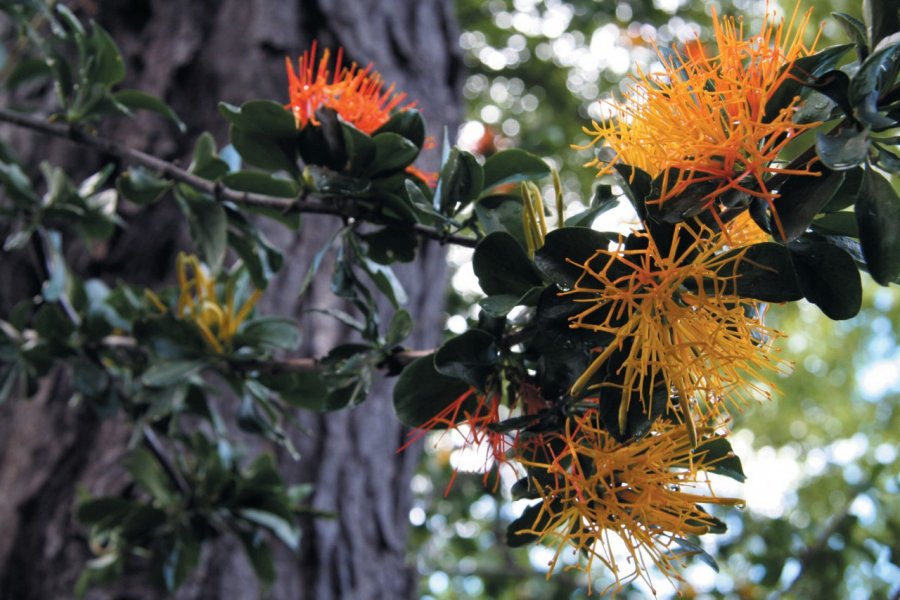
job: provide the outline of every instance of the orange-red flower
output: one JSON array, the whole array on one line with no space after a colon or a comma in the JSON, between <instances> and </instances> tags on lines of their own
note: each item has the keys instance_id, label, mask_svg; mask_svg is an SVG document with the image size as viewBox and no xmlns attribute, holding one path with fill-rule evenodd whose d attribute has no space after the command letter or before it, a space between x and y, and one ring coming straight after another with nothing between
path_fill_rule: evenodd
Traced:
<instances>
[{"instance_id":1,"label":"orange-red flower","mask_svg":"<svg viewBox=\"0 0 900 600\"><path fill-rule=\"evenodd\" d=\"M433 417L409 433L409 439L397 452L401 452L433 430L445 429L455 431L462 437L462 447L467 450L486 446L487 451L483 468L483 480L486 486L493 468L516 460L524 445L519 443L519 433L514 431L508 432L498 431L495 426L509 415L509 411L518 408L527 415L537 411L541 402L537 389L524 383L503 412L504 398L500 393L483 393L471 387ZM456 479L457 473L455 470L446 489L447 494ZM531 440L526 447L531 448L535 441Z\"/></svg>"},{"instance_id":2,"label":"orange-red flower","mask_svg":"<svg viewBox=\"0 0 900 600\"><path fill-rule=\"evenodd\" d=\"M405 110L416 106L411 102L404 104L406 93L396 93L394 83L385 89L382 76L369 65L361 70L355 62L349 67L343 67L343 49L338 50L333 72L329 66L331 54L330 49L325 49L316 65L317 50L315 41L311 49L303 54L298 61L298 69L295 73L290 60L286 58L286 63L289 85L290 102L285 106L294 116L299 129L311 123L318 126L316 111L323 107L333 109L346 121L365 133L370 134L386 123L395 109Z\"/></svg>"},{"instance_id":3,"label":"orange-red flower","mask_svg":"<svg viewBox=\"0 0 900 600\"><path fill-rule=\"evenodd\" d=\"M670 581L681 581L678 569L688 552L680 549L678 541L689 535L700 535L717 529L717 522L697 504L742 505L742 500L715 496L705 473L714 469L723 456L714 456L702 445L694 450L686 426L659 421L647 436L637 441L619 443L605 430L596 411L592 410L581 416L570 419L560 437L562 450L550 461L522 461L534 476L533 484L543 502L531 527L518 532L536 536L539 542L557 547L549 566L551 574L563 552L568 548L585 556L587 560L572 567L589 572L595 559L607 566L615 581L607 590L614 594L631 581L641 578L653 589L648 570L654 566ZM718 437L712 428L700 428L704 441ZM615 549L623 545L628 559L620 560Z\"/></svg>"},{"instance_id":4,"label":"orange-red flower","mask_svg":"<svg viewBox=\"0 0 900 600\"><path fill-rule=\"evenodd\" d=\"M736 191L771 202L777 195L777 190L770 190L766 180L774 174L815 175L807 164L789 169L778 159L782 149L800 133L820 123L799 124L792 121L799 98L794 99L775 115L766 115L766 106L775 91L791 76L789 67L795 60L813 53L815 42L808 48L801 38L810 17L809 12L799 18L796 9L788 24L766 20L759 34L745 38L742 19L713 17L716 51L710 56L701 44L689 44L686 52L659 56L664 68L662 73L638 73L632 90L621 103L612 103L619 118L601 123L595 122L584 131L593 138L591 145L602 143L615 153L613 160L593 160L601 175L610 172L617 162L634 166L661 178L660 194L647 202L663 204L698 184L706 184L698 198L697 211L708 208L726 193Z\"/></svg>"}]
</instances>

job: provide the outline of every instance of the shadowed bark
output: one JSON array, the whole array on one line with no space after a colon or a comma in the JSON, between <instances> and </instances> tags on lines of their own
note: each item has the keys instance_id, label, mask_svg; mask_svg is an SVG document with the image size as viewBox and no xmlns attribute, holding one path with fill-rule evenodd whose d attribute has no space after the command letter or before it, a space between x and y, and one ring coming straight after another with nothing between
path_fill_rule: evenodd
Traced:
<instances>
[{"instance_id":1,"label":"shadowed bark","mask_svg":"<svg viewBox=\"0 0 900 600\"><path fill-rule=\"evenodd\" d=\"M70 3L99 21L121 46L130 73L124 87L140 88L165 98L189 125L190 133L181 137L154 115L110 125L104 133L157 155L187 162L193 140L200 131L210 130L221 145L227 142L227 130L215 107L219 99L236 104L255 98L287 99L284 56L296 57L316 38L321 48L343 46L347 58L367 65L371 60L388 82L395 82L424 112L430 135L438 139L458 122L461 66L451 5L443 0L201 0L173 2L167 0L83 1ZM261 590L236 540L222 539L204 553L197 573L178 591L177 598L301 599L414 597L416 577L405 556L410 475L419 456L414 449L398 456L395 451L406 436L390 407L390 381L380 381L369 401L355 409L327 415L300 413L294 439L302 460L281 459L287 483L314 483L313 507L337 514L337 518L304 522L300 555L277 549L278 580L271 590ZM96 494L118 493L127 479L120 465L129 431L119 418L102 420L88 407L71 405L65 371L49 376L34 399L13 398L0 413L0 598L22 600L72 597L72 585L89 554L83 529L74 521L73 508L80 489ZM189 246L181 216L173 202L165 201L147 209L127 208L124 215L130 226L93 252L70 250L74 268L83 275L151 286L169 284L177 250ZM320 355L347 336L334 323L300 314L304 309L334 305L327 281L314 285L302 304L295 294L313 256L340 221L323 217L308 217L297 234L267 223L266 234L285 254L285 268L272 283L260 308L266 314L289 314L302 320L303 355ZM429 348L439 340L446 258L440 245L426 242L416 263L397 269L410 298L408 307L419 323L409 345ZM68 168L73 176L84 175L105 161L65 142L52 141L5 128L0 132L29 165L47 158ZM3 257L0 277L13 284L0 288L0 307L5 312L18 300L38 293L32 255L22 252ZM89 599L164 598L135 573L113 588L91 590ZM425 167L437 167L437 150L432 152ZM223 413L234 415L225 402Z\"/></svg>"}]
</instances>

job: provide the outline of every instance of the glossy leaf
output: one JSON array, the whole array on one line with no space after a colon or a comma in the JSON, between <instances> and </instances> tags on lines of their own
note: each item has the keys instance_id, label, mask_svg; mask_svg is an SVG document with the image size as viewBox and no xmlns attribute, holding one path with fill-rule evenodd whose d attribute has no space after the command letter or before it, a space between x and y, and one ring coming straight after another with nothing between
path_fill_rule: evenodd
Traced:
<instances>
[{"instance_id":1,"label":"glossy leaf","mask_svg":"<svg viewBox=\"0 0 900 600\"><path fill-rule=\"evenodd\" d=\"M818 164L814 169L820 175L814 178L800 176L790 177L779 191L779 197L775 199L773 208L779 220L785 236L781 241L791 241L797 238L808 228L814 217L822 211L839 188L844 178L843 172L830 170ZM773 225L772 229L773 235L777 239L781 237L779 229Z\"/></svg>"},{"instance_id":2,"label":"glossy leaf","mask_svg":"<svg viewBox=\"0 0 900 600\"><path fill-rule=\"evenodd\" d=\"M869 151L868 129L858 130L851 126L845 126L826 134L817 131L816 138L816 151L823 164L830 169L837 171L851 169L865 162Z\"/></svg>"},{"instance_id":3,"label":"glossy leaf","mask_svg":"<svg viewBox=\"0 0 900 600\"><path fill-rule=\"evenodd\" d=\"M612 242L616 241L615 237L584 227L567 227L549 232L545 239L544 246L535 253L535 263L546 275L558 283L571 287L583 271L577 265L586 263L598 250L607 250Z\"/></svg>"},{"instance_id":4,"label":"glossy leaf","mask_svg":"<svg viewBox=\"0 0 900 600\"><path fill-rule=\"evenodd\" d=\"M159 200L173 186L172 182L158 178L144 167L136 166L121 174L116 182L116 188L123 197L136 204L143 205L151 204Z\"/></svg>"},{"instance_id":5,"label":"glossy leaf","mask_svg":"<svg viewBox=\"0 0 900 600\"><path fill-rule=\"evenodd\" d=\"M439 348L434 357L434 366L437 371L448 377L459 379L480 390L486 389L488 379L496 370L499 360L499 353L494 337L486 332L478 329L471 329L447 341Z\"/></svg>"},{"instance_id":6,"label":"glossy leaf","mask_svg":"<svg viewBox=\"0 0 900 600\"><path fill-rule=\"evenodd\" d=\"M868 269L873 278L880 284L886 286L900 277L900 198L889 180L869 167L865 173L855 209L863 252Z\"/></svg>"},{"instance_id":7,"label":"glossy leaf","mask_svg":"<svg viewBox=\"0 0 900 600\"><path fill-rule=\"evenodd\" d=\"M514 148L498 152L488 157L484 164L484 189L488 190L499 185L524 181L533 181L541 179L550 175L550 167L540 158L523 150Z\"/></svg>"},{"instance_id":8,"label":"glossy leaf","mask_svg":"<svg viewBox=\"0 0 900 600\"><path fill-rule=\"evenodd\" d=\"M508 233L498 231L487 236L476 246L472 260L474 272L483 291L489 295L509 294L520 296L543 283L540 274L519 243Z\"/></svg>"},{"instance_id":9,"label":"glossy leaf","mask_svg":"<svg viewBox=\"0 0 900 600\"><path fill-rule=\"evenodd\" d=\"M450 152L449 157L442 167L438 184L435 192L436 208L443 214L451 216L481 194L483 188L484 176L483 169L471 153L454 148Z\"/></svg>"},{"instance_id":10,"label":"glossy leaf","mask_svg":"<svg viewBox=\"0 0 900 600\"><path fill-rule=\"evenodd\" d=\"M862 300L862 286L858 270L852 256L830 243L799 240L788 246L791 252L796 274L802 291L805 297L820 308L826 316L834 320L842 320L854 317L860 311Z\"/></svg>"},{"instance_id":11,"label":"glossy leaf","mask_svg":"<svg viewBox=\"0 0 900 600\"><path fill-rule=\"evenodd\" d=\"M417 359L405 367L395 385L393 396L394 409L401 422L410 427L419 427L428 422L469 389L469 385L460 379L442 374L434 367L434 354Z\"/></svg>"}]
</instances>

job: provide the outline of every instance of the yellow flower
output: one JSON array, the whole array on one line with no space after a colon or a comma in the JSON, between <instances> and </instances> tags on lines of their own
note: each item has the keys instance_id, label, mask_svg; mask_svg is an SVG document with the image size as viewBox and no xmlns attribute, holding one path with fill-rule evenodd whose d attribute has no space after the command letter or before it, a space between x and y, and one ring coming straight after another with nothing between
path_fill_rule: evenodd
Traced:
<instances>
[{"instance_id":1,"label":"yellow flower","mask_svg":"<svg viewBox=\"0 0 900 600\"><path fill-rule=\"evenodd\" d=\"M566 547L584 554L587 560L572 567L589 573L595 559L607 567L615 580L604 592L618 593L624 585L640 577L653 589L649 571L653 565L671 582L682 581L678 569L688 552L680 549L678 539L688 535L701 535L717 528L719 523L699 507L699 503L735 506L744 504L742 500L715 496L705 472L714 469L721 456L713 459L703 445L694 451L686 426L660 421L644 439L623 444L618 442L604 430L596 411L592 410L581 416L570 419L560 440L562 449L551 462L522 461L533 475L533 483L543 501L531 528L518 532L538 537L538 542L557 547L549 566L551 575ZM628 555L625 562L616 557L616 549L623 546ZM716 437L710 427L700 431L708 440Z\"/></svg>"},{"instance_id":2,"label":"yellow flower","mask_svg":"<svg viewBox=\"0 0 900 600\"><path fill-rule=\"evenodd\" d=\"M770 354L769 340L778 333L764 326L760 304L734 295L735 270L745 254L741 250L726 253L726 234L716 234L700 224L677 223L670 246L661 248L648 233L641 231L633 233L627 249L622 239L615 250L598 249L590 259L578 265L583 271L572 288L559 293L585 308L570 318L570 327L602 333L612 338L573 386L572 393L579 395L599 369L612 359L612 369L606 381L591 387L618 387L622 392L619 419L623 431L632 393L640 396L647 411L650 404L645 392L661 386L675 397L685 423L690 427L693 401L708 414L725 411L721 399L729 399L740 408L755 390L765 396L769 393L751 380L764 380L764 372L782 365Z\"/></svg>"},{"instance_id":3,"label":"yellow flower","mask_svg":"<svg viewBox=\"0 0 900 600\"><path fill-rule=\"evenodd\" d=\"M774 24L767 18L759 34L744 39L743 20L713 16L717 54L708 57L700 44L689 45L687 51L659 57L664 69L662 73L638 73L632 90L621 103L613 103L619 119L594 124L584 131L593 138L589 145L602 143L616 153L612 160L597 159L587 164L598 167L600 175L608 173L619 163L638 167L654 177L662 176L659 197L647 199L650 204L664 204L700 183L702 190L689 214L711 208L716 200L733 191L765 200L771 206L778 193L768 188L767 179L774 174L818 175L809 169L809 163L789 170L777 159L784 146L805 130L815 127L820 123L797 124L791 121L799 98L794 99L776 115L765 116L765 108L773 93L791 76L789 67L795 60L813 53L815 44L805 47L801 36L810 18L810 11L798 19L796 8L789 23ZM782 227L773 211L777 228Z\"/></svg>"},{"instance_id":4,"label":"yellow flower","mask_svg":"<svg viewBox=\"0 0 900 600\"><path fill-rule=\"evenodd\" d=\"M179 293L174 313L177 318L190 321L197 327L205 342L217 353L221 353L230 346L233 338L263 293L255 289L242 306L236 308L234 282L230 281L226 284L224 304L220 299L216 289L216 279L209 275L197 257L183 253L178 254L176 269ZM162 312L168 312L166 305L151 290L146 290L146 295L154 306Z\"/></svg>"}]
</instances>

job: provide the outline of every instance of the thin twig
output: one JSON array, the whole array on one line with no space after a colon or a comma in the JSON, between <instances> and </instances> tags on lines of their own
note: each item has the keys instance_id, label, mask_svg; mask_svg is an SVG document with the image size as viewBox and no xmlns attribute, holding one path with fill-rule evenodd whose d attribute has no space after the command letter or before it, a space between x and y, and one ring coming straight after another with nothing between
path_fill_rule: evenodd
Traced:
<instances>
[{"instance_id":1,"label":"thin twig","mask_svg":"<svg viewBox=\"0 0 900 600\"><path fill-rule=\"evenodd\" d=\"M127 162L139 164L155 171L161 175L185 184L220 199L225 199L238 204L277 209L286 212L322 214L361 219L380 225L389 225L409 229L424 238L471 248L478 244L476 239L460 235L448 235L441 230L418 223L412 224L376 214L371 214L354 206L341 206L325 202L305 194L297 198L285 198L255 193L237 191L223 186L221 182L211 181L193 174L171 163L106 137L87 132L74 126L55 123L0 107L0 121L48 135L69 140L74 143L113 155Z\"/></svg>"}]
</instances>

